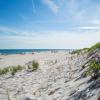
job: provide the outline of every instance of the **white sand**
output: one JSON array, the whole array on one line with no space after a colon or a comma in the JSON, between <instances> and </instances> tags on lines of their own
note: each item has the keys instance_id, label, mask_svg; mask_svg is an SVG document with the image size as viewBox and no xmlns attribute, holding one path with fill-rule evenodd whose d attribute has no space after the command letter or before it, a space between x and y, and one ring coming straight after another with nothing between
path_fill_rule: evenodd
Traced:
<instances>
[{"instance_id":1,"label":"white sand","mask_svg":"<svg viewBox=\"0 0 100 100\"><path fill-rule=\"evenodd\" d=\"M80 56L68 54L69 53L63 52L54 53L48 52L44 52L40 53L35 53L34 55L30 54L20 55L9 55L5 56L1 55L0 58L0 66L2 67L10 65L24 65L29 62L33 60L37 60L38 61L40 65L38 70L34 72L28 72L27 70L20 72L16 73L16 75L12 77L10 73L8 75L0 76L0 100L8 100L8 95L10 99L11 100L97 100L98 97L100 93L100 88L92 89L91 88L93 84L93 88L95 85L96 87L95 82L86 83L89 81L90 77L84 78L79 79L83 71L80 71L81 67L81 66L87 59L86 60L86 55L80 55ZM55 62L56 60L56 64Z\"/></svg>"},{"instance_id":2,"label":"white sand","mask_svg":"<svg viewBox=\"0 0 100 100\"><path fill-rule=\"evenodd\" d=\"M29 62L33 60L35 60L39 62L40 63L44 61L57 59L61 58L67 54L66 52L59 51L58 53L44 52L37 53L31 54L21 54L7 55L0 55L0 68L5 67L11 66L14 65L14 66L19 65L24 65Z\"/></svg>"}]
</instances>

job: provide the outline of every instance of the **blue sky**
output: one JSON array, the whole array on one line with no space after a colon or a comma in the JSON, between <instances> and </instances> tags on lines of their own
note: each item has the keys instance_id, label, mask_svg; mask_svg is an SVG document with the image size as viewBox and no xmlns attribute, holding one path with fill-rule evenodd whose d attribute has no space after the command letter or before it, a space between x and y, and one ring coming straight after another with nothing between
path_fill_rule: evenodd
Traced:
<instances>
[{"instance_id":1,"label":"blue sky","mask_svg":"<svg viewBox=\"0 0 100 100\"><path fill-rule=\"evenodd\" d=\"M6 48L80 48L87 47L97 42L100 42L100 0L0 0L0 47L1 49Z\"/></svg>"}]
</instances>

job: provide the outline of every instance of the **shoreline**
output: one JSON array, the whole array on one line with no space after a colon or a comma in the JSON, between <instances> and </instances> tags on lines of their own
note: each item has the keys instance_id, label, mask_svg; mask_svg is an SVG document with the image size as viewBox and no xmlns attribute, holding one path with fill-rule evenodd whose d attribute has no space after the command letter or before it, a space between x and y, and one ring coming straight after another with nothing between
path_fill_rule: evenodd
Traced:
<instances>
[{"instance_id":1,"label":"shoreline","mask_svg":"<svg viewBox=\"0 0 100 100\"><path fill-rule=\"evenodd\" d=\"M69 52L73 51L75 49L0 49L0 55L7 55L20 54L24 54L22 55L27 54L31 54L43 52L48 52L55 53L60 51L64 51Z\"/></svg>"},{"instance_id":2,"label":"shoreline","mask_svg":"<svg viewBox=\"0 0 100 100\"><path fill-rule=\"evenodd\" d=\"M98 78L95 83L95 80L90 81L91 77L92 76L83 77L85 76L83 76L89 66L85 63L91 58L92 61L92 56L94 56L96 60L99 57L94 55L100 55L99 50L99 48L97 51L88 57L87 58L87 53L80 53L79 55L75 54L71 54L67 52L61 51L54 53L56 52L42 52L31 54L27 54L21 55L23 54L7 55L1 55L0 58L0 65L4 66L7 67L6 64L10 66L14 65L26 65L22 70L21 67L23 66L18 66L14 69L18 68L16 69L18 70L14 75L12 70L11 72L12 67L10 67L8 73L4 74L0 76L0 100L7 100L9 95L9 98L12 100L28 100L26 99L33 100L79 100L83 99L86 100L98 100L98 98L100 95L100 78ZM35 70L32 69L33 64L32 63L33 59L34 60L39 63L39 67Z\"/></svg>"},{"instance_id":3,"label":"shoreline","mask_svg":"<svg viewBox=\"0 0 100 100\"><path fill-rule=\"evenodd\" d=\"M35 60L39 62L43 62L43 61L51 59L51 60L56 59L58 59L60 56L61 58L69 54L68 52L64 51L50 52L52 51L45 51L43 52L35 52L31 54L30 53L28 54L12 54L4 55L0 55L0 68L11 66L22 65L23 66L27 63L31 61Z\"/></svg>"}]
</instances>

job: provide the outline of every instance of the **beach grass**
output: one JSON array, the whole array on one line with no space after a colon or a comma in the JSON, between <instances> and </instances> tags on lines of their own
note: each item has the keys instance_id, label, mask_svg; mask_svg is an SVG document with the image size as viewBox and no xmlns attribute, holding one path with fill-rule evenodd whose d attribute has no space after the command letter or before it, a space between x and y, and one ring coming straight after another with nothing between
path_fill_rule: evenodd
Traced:
<instances>
[{"instance_id":1,"label":"beach grass","mask_svg":"<svg viewBox=\"0 0 100 100\"><path fill-rule=\"evenodd\" d=\"M71 52L71 54L79 54L83 52L86 53L84 52L88 51L88 48L84 48L82 49L78 49Z\"/></svg>"},{"instance_id":2,"label":"beach grass","mask_svg":"<svg viewBox=\"0 0 100 100\"><path fill-rule=\"evenodd\" d=\"M71 52L71 54L79 54L83 52L86 53L84 52L89 53L90 53L97 49L100 49L100 43L96 43L96 44L92 46L89 48L78 49Z\"/></svg>"},{"instance_id":3,"label":"beach grass","mask_svg":"<svg viewBox=\"0 0 100 100\"><path fill-rule=\"evenodd\" d=\"M83 73L84 77L91 76L93 78L91 79L96 79L100 74L100 62L94 61L96 60L91 60L89 64L89 68Z\"/></svg>"},{"instance_id":4,"label":"beach grass","mask_svg":"<svg viewBox=\"0 0 100 100\"><path fill-rule=\"evenodd\" d=\"M0 71L0 75L3 75L8 73L9 71L9 67L5 67L7 68L1 68Z\"/></svg>"},{"instance_id":5,"label":"beach grass","mask_svg":"<svg viewBox=\"0 0 100 100\"><path fill-rule=\"evenodd\" d=\"M0 75L4 75L8 73L9 73L13 76L18 72L24 70L24 66L19 65L17 66L10 66L5 68L1 68L0 71ZM39 67L39 63L35 61L32 61L32 69L31 67L32 71L33 71L37 70ZM29 66L28 68L30 68Z\"/></svg>"},{"instance_id":6,"label":"beach grass","mask_svg":"<svg viewBox=\"0 0 100 100\"><path fill-rule=\"evenodd\" d=\"M97 49L100 49L100 43L96 43L96 44L89 48L88 47L88 52L92 52Z\"/></svg>"},{"instance_id":7,"label":"beach grass","mask_svg":"<svg viewBox=\"0 0 100 100\"><path fill-rule=\"evenodd\" d=\"M23 68L23 67L19 65L15 67L14 66L10 67L10 71L12 76L14 75L18 72L24 69Z\"/></svg>"},{"instance_id":8,"label":"beach grass","mask_svg":"<svg viewBox=\"0 0 100 100\"><path fill-rule=\"evenodd\" d=\"M35 61L33 61L32 64L32 69L33 71L38 69L39 65L39 63Z\"/></svg>"},{"instance_id":9,"label":"beach grass","mask_svg":"<svg viewBox=\"0 0 100 100\"><path fill-rule=\"evenodd\" d=\"M0 69L0 75L5 75L3 74L11 73L11 75L15 75L16 72L23 70L23 67L19 65L17 66L12 66Z\"/></svg>"}]
</instances>

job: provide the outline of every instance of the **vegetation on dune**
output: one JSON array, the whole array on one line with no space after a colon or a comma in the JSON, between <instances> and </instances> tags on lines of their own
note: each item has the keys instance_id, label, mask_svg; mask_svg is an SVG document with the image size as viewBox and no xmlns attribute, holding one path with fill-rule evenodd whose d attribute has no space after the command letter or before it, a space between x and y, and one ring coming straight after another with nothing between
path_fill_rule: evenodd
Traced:
<instances>
[{"instance_id":1,"label":"vegetation on dune","mask_svg":"<svg viewBox=\"0 0 100 100\"><path fill-rule=\"evenodd\" d=\"M99 53L98 53L100 49L100 43L97 43L91 47L92 47L88 48L86 50L88 54L88 57L91 57L91 59L89 60L89 62L87 63L89 68L82 74L85 78L86 76L91 76L92 77L92 79L97 79L99 75L100 76L100 58L99 58ZM96 51L96 50L98 50ZM84 66L86 66L84 65ZM84 68L85 68L85 67Z\"/></svg>"},{"instance_id":2,"label":"vegetation on dune","mask_svg":"<svg viewBox=\"0 0 100 100\"><path fill-rule=\"evenodd\" d=\"M86 76L91 75L93 79L94 78L95 78L99 76L100 74L100 60L91 59L89 63L89 69L88 67L87 71L84 72L83 76ZM5 75L3 74L11 73L11 75L14 75L18 72L24 69L23 68L23 67L19 65L17 66L8 67L1 69L0 70L0 75ZM95 54L95 52L94 51L98 49L100 50L100 43L98 43L93 46L89 48L85 48L73 51L72 53L71 51L71 54L75 54L86 53L86 51L89 55L89 53L92 54L90 53ZM30 66L28 66L28 69L32 69L32 71L37 70L39 67L39 63L35 61L33 61L30 68Z\"/></svg>"},{"instance_id":3,"label":"vegetation on dune","mask_svg":"<svg viewBox=\"0 0 100 100\"><path fill-rule=\"evenodd\" d=\"M0 75L7 74L9 71L9 67L1 69L0 70Z\"/></svg>"},{"instance_id":4,"label":"vegetation on dune","mask_svg":"<svg viewBox=\"0 0 100 100\"><path fill-rule=\"evenodd\" d=\"M19 71L23 70L23 67L19 65L15 67L13 65L10 69L12 77L14 75Z\"/></svg>"},{"instance_id":5,"label":"vegetation on dune","mask_svg":"<svg viewBox=\"0 0 100 100\"><path fill-rule=\"evenodd\" d=\"M89 49L88 48L84 48L82 49L78 49L71 52L71 54L79 54L83 52L85 52Z\"/></svg>"},{"instance_id":6,"label":"vegetation on dune","mask_svg":"<svg viewBox=\"0 0 100 100\"><path fill-rule=\"evenodd\" d=\"M11 73L11 75L15 75L15 73L22 70L24 68L22 66L18 65L19 66L14 66L8 67L1 69L0 70L0 75L5 75L3 74Z\"/></svg>"},{"instance_id":7,"label":"vegetation on dune","mask_svg":"<svg viewBox=\"0 0 100 100\"><path fill-rule=\"evenodd\" d=\"M0 75L5 75L3 74L11 73L12 77L13 76L18 72L23 70L24 68L24 67L19 65L17 66L12 66L4 68L1 68L0 71ZM32 69L32 71L37 70L39 66L39 63L35 61L32 62L32 67L28 66L28 69Z\"/></svg>"},{"instance_id":8,"label":"vegetation on dune","mask_svg":"<svg viewBox=\"0 0 100 100\"><path fill-rule=\"evenodd\" d=\"M32 64L32 69L33 71L38 69L39 65L39 63L35 61L33 61Z\"/></svg>"},{"instance_id":9,"label":"vegetation on dune","mask_svg":"<svg viewBox=\"0 0 100 100\"><path fill-rule=\"evenodd\" d=\"M98 61L92 60L91 62L90 60L89 67L87 70L87 71L84 72L84 76L86 77L87 76L92 76L93 79L96 79L100 74L100 62Z\"/></svg>"},{"instance_id":10,"label":"vegetation on dune","mask_svg":"<svg viewBox=\"0 0 100 100\"><path fill-rule=\"evenodd\" d=\"M89 48L85 48L76 50L71 52L71 54L79 54L83 52L90 52L88 53L92 52L97 49L100 49L100 43L96 43L96 44Z\"/></svg>"},{"instance_id":11,"label":"vegetation on dune","mask_svg":"<svg viewBox=\"0 0 100 100\"><path fill-rule=\"evenodd\" d=\"M89 48L88 47L88 52L91 52L97 49L100 49L100 43L96 43L96 44Z\"/></svg>"}]
</instances>

